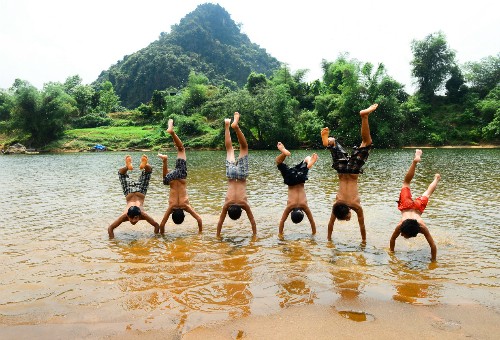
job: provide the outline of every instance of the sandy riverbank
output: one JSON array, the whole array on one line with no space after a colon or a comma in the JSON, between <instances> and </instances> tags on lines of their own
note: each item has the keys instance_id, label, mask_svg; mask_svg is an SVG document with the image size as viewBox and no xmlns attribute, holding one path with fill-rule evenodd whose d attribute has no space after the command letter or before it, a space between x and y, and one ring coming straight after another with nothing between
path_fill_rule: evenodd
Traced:
<instances>
[{"instance_id":1,"label":"sandy riverbank","mask_svg":"<svg viewBox=\"0 0 500 340\"><path fill-rule=\"evenodd\" d=\"M391 301L364 301L334 306L323 306L309 305L289 307L274 315L251 316L220 323L214 323L195 328L183 334L176 330L175 325L163 319L150 317L149 322L97 323L78 323L30 324L14 326L0 326L0 338L5 339L25 339L34 337L38 339L66 339L70 338L87 339L217 339L330 339L334 338L347 339L469 339L498 339L498 326L500 322L500 312L477 304L420 306Z\"/></svg>"}]
</instances>

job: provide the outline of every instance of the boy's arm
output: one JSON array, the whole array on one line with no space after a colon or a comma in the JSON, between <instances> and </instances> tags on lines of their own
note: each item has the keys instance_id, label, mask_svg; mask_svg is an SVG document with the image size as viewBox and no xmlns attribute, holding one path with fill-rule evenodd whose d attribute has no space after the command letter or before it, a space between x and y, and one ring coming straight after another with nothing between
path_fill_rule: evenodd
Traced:
<instances>
[{"instance_id":1,"label":"boy's arm","mask_svg":"<svg viewBox=\"0 0 500 340\"><path fill-rule=\"evenodd\" d=\"M251 224L252 228L253 235L256 235L257 231L256 229L256 225L254 217L250 207L246 201L242 206L242 208L246 211L247 215L248 218Z\"/></svg>"},{"instance_id":2,"label":"boy's arm","mask_svg":"<svg viewBox=\"0 0 500 340\"><path fill-rule=\"evenodd\" d=\"M436 261L437 252L437 248L433 239L428 229L425 225L421 225L420 228L420 233L422 233L425 237L431 249L431 261Z\"/></svg>"},{"instance_id":3,"label":"boy's arm","mask_svg":"<svg viewBox=\"0 0 500 340\"><path fill-rule=\"evenodd\" d=\"M316 228L314 220L311 212L308 206L307 206L302 207L302 208L306 214L306 216L308 217L311 227L313 236L316 232Z\"/></svg>"},{"instance_id":4,"label":"boy's arm","mask_svg":"<svg viewBox=\"0 0 500 340\"><path fill-rule=\"evenodd\" d=\"M154 227L154 231L156 235L159 232L160 228L160 226L150 215L143 211L141 211L141 215L143 219L147 221L148 223Z\"/></svg>"},{"instance_id":5,"label":"boy's arm","mask_svg":"<svg viewBox=\"0 0 500 340\"><path fill-rule=\"evenodd\" d=\"M228 203L225 203L222 209L221 216L220 214L219 220L217 226L217 237L220 237L222 226L226 216L229 205Z\"/></svg>"},{"instance_id":6,"label":"boy's arm","mask_svg":"<svg viewBox=\"0 0 500 340\"><path fill-rule=\"evenodd\" d=\"M196 213L192 207L188 204L189 205L186 205L184 209L190 214L191 214L191 216L197 220L199 231L201 234L202 230L202 220L200 216Z\"/></svg>"},{"instance_id":7,"label":"boy's arm","mask_svg":"<svg viewBox=\"0 0 500 340\"><path fill-rule=\"evenodd\" d=\"M283 233L284 228L284 224L288 216L292 209L291 207L287 206L284 211L281 218L279 226L279 234L282 235Z\"/></svg>"},{"instance_id":8,"label":"boy's arm","mask_svg":"<svg viewBox=\"0 0 500 340\"><path fill-rule=\"evenodd\" d=\"M390 251L393 252L394 252L396 238L401 234L400 230L402 222L400 222L395 229L391 237L390 242Z\"/></svg>"},{"instance_id":9,"label":"boy's arm","mask_svg":"<svg viewBox=\"0 0 500 340\"><path fill-rule=\"evenodd\" d=\"M171 214L173 210L174 209L170 206L169 206L166 211L162 220L160 224L160 230L159 230L161 234L164 234L164 229L169 217Z\"/></svg>"},{"instance_id":10,"label":"boy's arm","mask_svg":"<svg viewBox=\"0 0 500 340\"><path fill-rule=\"evenodd\" d=\"M332 239L332 235L334 224L336 218L332 211L331 216L328 225L328 233L327 238L330 242Z\"/></svg>"},{"instance_id":11,"label":"boy's arm","mask_svg":"<svg viewBox=\"0 0 500 340\"><path fill-rule=\"evenodd\" d=\"M114 238L114 234L113 230L118 227L121 223L127 220L126 214L124 213L118 217L114 222L112 222L108 228L108 234L110 239Z\"/></svg>"},{"instance_id":12,"label":"boy's arm","mask_svg":"<svg viewBox=\"0 0 500 340\"><path fill-rule=\"evenodd\" d=\"M361 206L360 206L354 209L355 213L356 211L359 226L362 239L363 242L366 241L366 233L364 219L364 215L363 210Z\"/></svg>"}]
</instances>

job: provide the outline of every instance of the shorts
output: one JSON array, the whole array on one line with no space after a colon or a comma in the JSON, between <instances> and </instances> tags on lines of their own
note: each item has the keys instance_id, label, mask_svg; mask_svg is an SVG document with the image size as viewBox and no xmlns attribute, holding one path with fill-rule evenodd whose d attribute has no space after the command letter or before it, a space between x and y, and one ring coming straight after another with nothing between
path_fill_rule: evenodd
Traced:
<instances>
[{"instance_id":1,"label":"shorts","mask_svg":"<svg viewBox=\"0 0 500 340\"><path fill-rule=\"evenodd\" d=\"M362 167L365 163L369 155L369 150L373 147L373 143L365 147L354 147L350 157L347 153L337 141L336 146L332 147L328 147L331 153L333 162L332 166L338 173L359 174L363 173Z\"/></svg>"},{"instance_id":2,"label":"shorts","mask_svg":"<svg viewBox=\"0 0 500 340\"><path fill-rule=\"evenodd\" d=\"M413 201L411 191L409 187L403 187L401 190L399 199L398 204L398 209L401 211L411 209L420 211L420 213L423 213L425 209L428 202L429 198L425 196L420 196Z\"/></svg>"},{"instance_id":3,"label":"shorts","mask_svg":"<svg viewBox=\"0 0 500 340\"><path fill-rule=\"evenodd\" d=\"M245 157L240 158L235 162L231 162L226 159L226 176L230 179L236 179L240 180L248 178L249 172L248 155L243 156Z\"/></svg>"},{"instance_id":4,"label":"shorts","mask_svg":"<svg viewBox=\"0 0 500 340\"><path fill-rule=\"evenodd\" d=\"M130 179L128 174L122 174L118 171L119 178L122 188L124 195L126 196L131 193L139 192L145 195L147 191L152 172L142 171L137 182Z\"/></svg>"},{"instance_id":5,"label":"shorts","mask_svg":"<svg viewBox=\"0 0 500 340\"><path fill-rule=\"evenodd\" d=\"M285 185L291 186L299 184L304 183L308 180L308 173L309 169L307 168L307 164L302 161L300 163L292 167L287 166L284 162L277 165L283 177Z\"/></svg>"},{"instance_id":6,"label":"shorts","mask_svg":"<svg viewBox=\"0 0 500 340\"><path fill-rule=\"evenodd\" d=\"M187 164L185 159L181 158L177 158L176 163L175 169L166 174L163 180L163 184L168 185L172 180L181 179L186 179L187 177Z\"/></svg>"}]
</instances>

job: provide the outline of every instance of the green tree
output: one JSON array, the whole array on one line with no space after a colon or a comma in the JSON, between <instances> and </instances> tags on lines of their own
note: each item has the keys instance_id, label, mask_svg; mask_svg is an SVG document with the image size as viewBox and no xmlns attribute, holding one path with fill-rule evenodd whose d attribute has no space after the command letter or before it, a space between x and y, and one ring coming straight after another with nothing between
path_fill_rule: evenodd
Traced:
<instances>
[{"instance_id":1,"label":"green tree","mask_svg":"<svg viewBox=\"0 0 500 340\"><path fill-rule=\"evenodd\" d=\"M429 100L434 96L437 91L441 89L445 81L450 74L455 64L455 52L449 48L444 33L438 32L429 35L422 40L412 40L411 47L413 54L413 58L411 62L412 70L412 76L415 77L419 88L418 90L425 100Z\"/></svg>"},{"instance_id":2,"label":"green tree","mask_svg":"<svg viewBox=\"0 0 500 340\"><path fill-rule=\"evenodd\" d=\"M491 141L496 141L500 140L500 85L497 85L485 98L477 103L477 108L481 113L485 117L492 117L488 124L482 129L483 137Z\"/></svg>"},{"instance_id":3,"label":"green tree","mask_svg":"<svg viewBox=\"0 0 500 340\"><path fill-rule=\"evenodd\" d=\"M470 86L471 90L479 94L480 99L484 98L490 91L500 84L500 53L495 56L489 56L478 62L470 62L465 64L466 73L465 77Z\"/></svg>"},{"instance_id":4,"label":"green tree","mask_svg":"<svg viewBox=\"0 0 500 340\"><path fill-rule=\"evenodd\" d=\"M98 112L102 112L106 113L115 112L120 108L120 100L118 96L114 90L113 85L110 81L106 81L100 85L100 89L98 92L99 99L98 104L96 109Z\"/></svg>"}]
</instances>

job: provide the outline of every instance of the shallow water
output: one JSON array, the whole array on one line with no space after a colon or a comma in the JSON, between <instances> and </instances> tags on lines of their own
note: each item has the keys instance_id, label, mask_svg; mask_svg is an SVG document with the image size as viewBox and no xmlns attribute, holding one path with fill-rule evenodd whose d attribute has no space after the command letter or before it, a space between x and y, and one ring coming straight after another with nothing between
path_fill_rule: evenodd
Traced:
<instances>
[{"instance_id":1,"label":"shallow water","mask_svg":"<svg viewBox=\"0 0 500 340\"><path fill-rule=\"evenodd\" d=\"M500 187L500 149L425 149L412 186L413 194L421 194L438 171L443 176L423 216L438 246L438 263L430 263L430 250L423 236L408 240L398 238L394 255L388 252L389 239L400 216L396 204L402 180L415 150L373 150L360 179L360 192L364 209L368 243L362 246L357 221L336 223L332 242L326 241L326 229L338 183L328 151L318 150L320 159L310 173L306 188L309 204L317 224L317 236L311 236L307 219L296 225L287 220L283 240L277 237L278 224L286 202L287 190L274 163L275 151L250 151L249 201L257 222L258 236L253 238L245 214L238 222L226 218L220 241L215 237L216 225L227 187L224 169L225 151L188 151L188 189L191 203L204 220L204 233L198 234L195 220L188 215L183 225L167 224L165 236L155 236L152 227L144 221L135 225L123 224L115 230L116 239L108 240L107 227L122 211L125 202L116 173L126 153L100 153L13 155L0 157L0 204L3 218L0 224L0 324L13 325L58 322L91 322L110 323L128 320L148 324L167 323L182 332L213 321L273 313L289 306L311 304L354 307L364 299L371 298L418 305L479 303L500 311L499 293ZM154 169L144 208L159 222L167 208L168 188L161 183L161 163L154 153L148 153ZM309 151L294 151L287 163L299 162ZM132 153L136 164L142 154ZM171 164L176 153L168 151Z\"/></svg>"}]
</instances>

